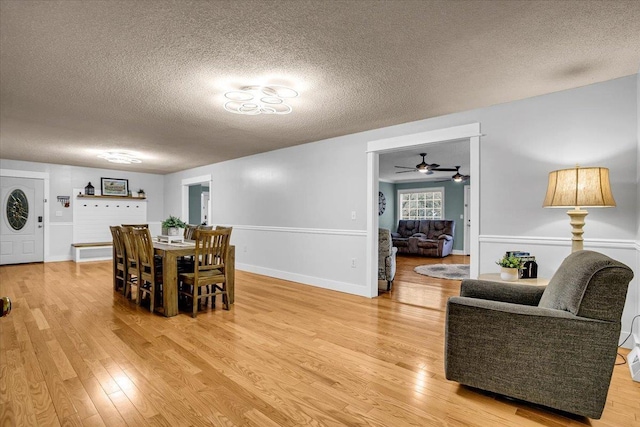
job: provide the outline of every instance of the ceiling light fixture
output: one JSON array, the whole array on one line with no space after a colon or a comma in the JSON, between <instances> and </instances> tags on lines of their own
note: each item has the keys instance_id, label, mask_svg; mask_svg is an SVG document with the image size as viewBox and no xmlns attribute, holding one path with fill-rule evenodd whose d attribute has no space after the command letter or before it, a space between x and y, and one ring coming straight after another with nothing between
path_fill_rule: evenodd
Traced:
<instances>
[{"instance_id":1,"label":"ceiling light fixture","mask_svg":"<svg viewBox=\"0 0 640 427\"><path fill-rule=\"evenodd\" d=\"M129 153L119 152L108 152L98 155L98 157L106 160L113 163L123 164L142 163L142 160L138 159L135 155Z\"/></svg>"},{"instance_id":2,"label":"ceiling light fixture","mask_svg":"<svg viewBox=\"0 0 640 427\"><path fill-rule=\"evenodd\" d=\"M228 100L224 104L224 109L232 113L246 115L275 114L284 115L292 112L292 107L284 101L296 97L300 94L289 87L271 85L269 86L247 86L240 89L227 92L224 96Z\"/></svg>"}]
</instances>

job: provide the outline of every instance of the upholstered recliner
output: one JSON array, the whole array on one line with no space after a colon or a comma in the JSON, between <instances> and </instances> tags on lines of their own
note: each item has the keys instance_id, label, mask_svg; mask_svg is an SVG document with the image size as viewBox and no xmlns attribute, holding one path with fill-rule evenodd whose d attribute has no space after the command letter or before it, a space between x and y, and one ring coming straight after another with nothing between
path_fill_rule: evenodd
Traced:
<instances>
[{"instance_id":1,"label":"upholstered recliner","mask_svg":"<svg viewBox=\"0 0 640 427\"><path fill-rule=\"evenodd\" d=\"M629 283L634 275L629 267L602 254L590 251L576 251L566 258L546 287L491 282L478 280L463 280L461 288L461 297L451 297L447 304L445 351L445 373L447 379L485 390L591 418L599 419L604 407L616 356L621 327L620 321Z\"/></svg>"},{"instance_id":2,"label":"upholstered recliner","mask_svg":"<svg viewBox=\"0 0 640 427\"><path fill-rule=\"evenodd\" d=\"M453 249L455 226L455 221L451 220L400 220L398 224L398 229L396 233L392 233L393 245L398 248L398 253L415 254L436 257L444 257L450 254Z\"/></svg>"},{"instance_id":3,"label":"upholstered recliner","mask_svg":"<svg viewBox=\"0 0 640 427\"><path fill-rule=\"evenodd\" d=\"M379 253L378 262L378 280L385 280L387 283L387 290L390 290L395 276L396 268L396 256L397 248L393 247L390 230L380 228L379 232L378 249Z\"/></svg>"}]
</instances>

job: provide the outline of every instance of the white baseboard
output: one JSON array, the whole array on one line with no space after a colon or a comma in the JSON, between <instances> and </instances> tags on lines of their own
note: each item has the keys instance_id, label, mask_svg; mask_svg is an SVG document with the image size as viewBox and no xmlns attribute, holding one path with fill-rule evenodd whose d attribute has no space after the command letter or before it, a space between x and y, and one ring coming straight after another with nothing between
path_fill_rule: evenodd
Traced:
<instances>
[{"instance_id":1,"label":"white baseboard","mask_svg":"<svg viewBox=\"0 0 640 427\"><path fill-rule=\"evenodd\" d=\"M316 277L295 273L258 266L240 263L236 263L236 270L240 270L263 275L280 279L287 280L317 287L356 295L368 297L367 289L365 286Z\"/></svg>"},{"instance_id":2,"label":"white baseboard","mask_svg":"<svg viewBox=\"0 0 640 427\"><path fill-rule=\"evenodd\" d=\"M73 260L71 256L67 256L65 255L63 256L56 256L50 257L44 262L58 262L71 261Z\"/></svg>"},{"instance_id":3,"label":"white baseboard","mask_svg":"<svg viewBox=\"0 0 640 427\"><path fill-rule=\"evenodd\" d=\"M637 333L636 335L635 330L633 334L630 338L629 335L629 331L624 331L623 329L620 333L620 337L618 341L618 343L622 343L627 337L629 337L625 343L621 346L623 348L630 349L634 347L635 345L639 343Z\"/></svg>"},{"instance_id":4,"label":"white baseboard","mask_svg":"<svg viewBox=\"0 0 640 427\"><path fill-rule=\"evenodd\" d=\"M453 255L466 255L463 250L459 250L453 249L451 253Z\"/></svg>"}]
</instances>

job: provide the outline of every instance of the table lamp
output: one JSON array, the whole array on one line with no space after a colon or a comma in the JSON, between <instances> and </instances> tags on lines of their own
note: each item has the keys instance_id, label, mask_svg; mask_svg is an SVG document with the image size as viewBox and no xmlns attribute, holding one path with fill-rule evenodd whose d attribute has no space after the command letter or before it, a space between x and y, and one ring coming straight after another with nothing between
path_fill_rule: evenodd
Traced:
<instances>
[{"instance_id":1,"label":"table lamp","mask_svg":"<svg viewBox=\"0 0 640 427\"><path fill-rule=\"evenodd\" d=\"M616 204L611 191L609 177L609 169L600 167L581 167L577 166L574 168L558 170L549 173L547 191L543 207L558 207L571 208L567 213L570 217L570 223L572 227L572 252L583 250L583 228L587 211L580 208L591 207L615 207Z\"/></svg>"}]
</instances>

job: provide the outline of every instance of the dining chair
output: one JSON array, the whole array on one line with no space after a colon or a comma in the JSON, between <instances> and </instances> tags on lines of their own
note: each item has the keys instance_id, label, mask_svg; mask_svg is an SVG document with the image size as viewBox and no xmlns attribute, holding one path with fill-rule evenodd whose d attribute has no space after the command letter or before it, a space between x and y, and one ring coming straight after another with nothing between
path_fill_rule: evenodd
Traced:
<instances>
[{"instance_id":1,"label":"dining chair","mask_svg":"<svg viewBox=\"0 0 640 427\"><path fill-rule=\"evenodd\" d=\"M147 224L122 224L123 227L130 227L135 229L138 228L149 228L149 225Z\"/></svg>"},{"instance_id":2,"label":"dining chair","mask_svg":"<svg viewBox=\"0 0 640 427\"><path fill-rule=\"evenodd\" d=\"M184 233L184 239L187 240L193 240L193 237L195 232L198 227L198 225L196 225L188 224L186 228L185 226Z\"/></svg>"},{"instance_id":3,"label":"dining chair","mask_svg":"<svg viewBox=\"0 0 640 427\"><path fill-rule=\"evenodd\" d=\"M193 273L183 273L179 275L179 295L192 299L192 317L196 317L200 299L212 297L212 307L215 308L215 299L217 295L222 295L224 309L229 311L229 302L227 290L227 269L226 262L228 254L231 230L204 230L198 229L194 235L195 245L195 258L196 264Z\"/></svg>"},{"instance_id":4,"label":"dining chair","mask_svg":"<svg viewBox=\"0 0 640 427\"><path fill-rule=\"evenodd\" d=\"M132 288L137 286L137 282L140 275L138 265L138 252L133 233L135 229L129 226L122 226L121 228L125 251L126 274L125 287L123 292L126 297L134 298L137 293L132 292Z\"/></svg>"},{"instance_id":5,"label":"dining chair","mask_svg":"<svg viewBox=\"0 0 640 427\"><path fill-rule=\"evenodd\" d=\"M138 283L136 297L136 304L140 305L144 296L149 296L150 304L150 310L153 314L156 300L162 302L162 264L155 257L151 234L148 228L138 228L133 230L133 236L137 250L138 260Z\"/></svg>"},{"instance_id":6,"label":"dining chair","mask_svg":"<svg viewBox=\"0 0 640 427\"><path fill-rule=\"evenodd\" d=\"M110 226L113 241L114 257L113 264L114 262L114 291L118 291L121 287L123 294L126 288L127 272L127 264L125 259L126 255L121 227L117 226Z\"/></svg>"}]
</instances>

